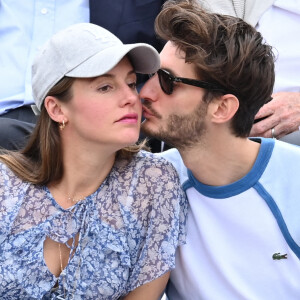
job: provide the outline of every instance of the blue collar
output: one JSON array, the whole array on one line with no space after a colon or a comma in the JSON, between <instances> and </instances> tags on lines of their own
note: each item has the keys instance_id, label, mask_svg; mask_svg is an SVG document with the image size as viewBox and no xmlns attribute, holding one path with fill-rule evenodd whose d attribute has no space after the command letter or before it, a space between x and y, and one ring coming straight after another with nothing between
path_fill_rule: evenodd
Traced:
<instances>
[{"instance_id":1,"label":"blue collar","mask_svg":"<svg viewBox=\"0 0 300 300\"><path fill-rule=\"evenodd\" d=\"M245 191L255 185L263 173L270 159L275 143L273 139L259 138L251 138L251 140L258 142L261 144L258 155L254 164L252 168L249 173L239 180L231 184L223 186L211 186L203 184L197 180L189 169L187 171L189 179L183 184L183 188L185 191L189 188L193 187L200 193L208 197L215 198L226 198L234 196L239 194Z\"/></svg>"}]
</instances>

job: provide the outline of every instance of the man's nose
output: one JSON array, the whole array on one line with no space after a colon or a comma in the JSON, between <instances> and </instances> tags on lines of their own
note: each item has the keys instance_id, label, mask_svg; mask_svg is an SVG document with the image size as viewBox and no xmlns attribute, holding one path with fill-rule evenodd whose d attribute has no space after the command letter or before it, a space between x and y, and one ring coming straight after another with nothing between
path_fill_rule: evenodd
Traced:
<instances>
[{"instance_id":1,"label":"man's nose","mask_svg":"<svg viewBox=\"0 0 300 300\"><path fill-rule=\"evenodd\" d=\"M155 74L155 75L149 78L144 84L141 90L140 91L140 98L144 99L148 101L153 101L151 102L157 101L157 95L159 91L159 86L157 74Z\"/></svg>"}]
</instances>

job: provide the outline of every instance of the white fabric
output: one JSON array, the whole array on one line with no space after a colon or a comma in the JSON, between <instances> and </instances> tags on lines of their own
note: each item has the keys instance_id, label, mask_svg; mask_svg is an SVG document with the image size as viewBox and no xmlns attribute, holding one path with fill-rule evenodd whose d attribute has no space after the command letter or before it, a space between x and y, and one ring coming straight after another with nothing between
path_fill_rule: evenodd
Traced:
<instances>
[{"instance_id":1,"label":"white fabric","mask_svg":"<svg viewBox=\"0 0 300 300\"><path fill-rule=\"evenodd\" d=\"M300 189L298 174L300 167L300 152L298 147L277 141L269 139L261 139L261 148L256 162L251 171L239 181L228 186L222 187L205 186L199 182L190 174L187 182L187 171L183 164L178 151L173 149L165 152L161 155L171 161L179 172L188 196L190 206L187 225L187 244L180 247L177 253L175 270L171 274L171 279L167 292L169 300L188 300L192 299L217 300L265 299L280 300L285 299L298 300L300 296L300 286L299 282L300 272L300 222L299 215L300 203L299 199ZM273 253L287 254L287 259L277 260L272 259Z\"/></svg>"},{"instance_id":2,"label":"white fabric","mask_svg":"<svg viewBox=\"0 0 300 300\"><path fill-rule=\"evenodd\" d=\"M300 22L300 0L276 0L273 6L270 7L263 15L259 21L256 29L261 32L267 43L274 47L274 52L277 57L275 65L275 70L276 74L274 92L285 91L296 92L300 92L300 42L299 38Z\"/></svg>"},{"instance_id":3,"label":"white fabric","mask_svg":"<svg viewBox=\"0 0 300 300\"><path fill-rule=\"evenodd\" d=\"M198 0L203 7L215 13L229 15L238 17L244 20L253 26L255 26L262 15L272 4L275 0L215 0Z\"/></svg>"}]
</instances>

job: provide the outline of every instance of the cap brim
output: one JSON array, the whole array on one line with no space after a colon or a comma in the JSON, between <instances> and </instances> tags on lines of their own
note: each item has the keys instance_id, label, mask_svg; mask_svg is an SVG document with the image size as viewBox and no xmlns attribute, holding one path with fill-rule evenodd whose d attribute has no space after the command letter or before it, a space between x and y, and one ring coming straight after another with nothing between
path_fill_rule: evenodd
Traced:
<instances>
[{"instance_id":1,"label":"cap brim","mask_svg":"<svg viewBox=\"0 0 300 300\"><path fill-rule=\"evenodd\" d=\"M87 60L76 67L65 75L70 77L87 78L93 77L100 76L106 73L115 67L122 59L122 58L128 54L135 70L137 73L148 74L155 73L159 69L160 65L160 60L159 55L155 48L147 44L141 43L136 44L118 45L117 46L111 47L104 50L87 59Z\"/></svg>"}]
</instances>

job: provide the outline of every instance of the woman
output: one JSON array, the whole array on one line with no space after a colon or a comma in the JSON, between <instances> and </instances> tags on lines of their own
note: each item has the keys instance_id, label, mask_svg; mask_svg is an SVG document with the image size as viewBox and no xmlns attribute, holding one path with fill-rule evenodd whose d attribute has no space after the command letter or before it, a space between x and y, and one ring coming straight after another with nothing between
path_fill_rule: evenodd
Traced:
<instances>
[{"instance_id":1,"label":"woman","mask_svg":"<svg viewBox=\"0 0 300 300\"><path fill-rule=\"evenodd\" d=\"M136 72L153 74L159 67L159 56L152 46L144 44L125 45L107 30L95 25L82 23L70 27L58 33L47 43L39 56L35 59L32 70L32 86L37 109L41 114L36 127L27 145L20 153L7 152L1 156L0 171L0 299L121 299L158 299L168 279L170 269L174 268L174 255L176 247L183 242L186 205L185 198L180 188L176 173L169 163L144 151L140 151L142 146L134 145L139 136L141 116L141 105L136 89Z\"/></svg>"}]
</instances>

